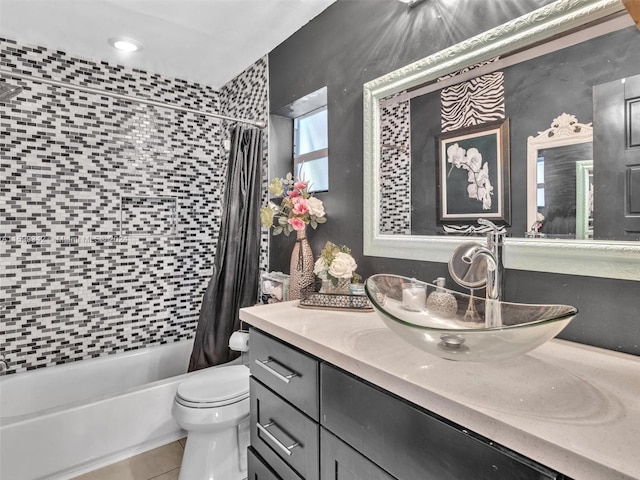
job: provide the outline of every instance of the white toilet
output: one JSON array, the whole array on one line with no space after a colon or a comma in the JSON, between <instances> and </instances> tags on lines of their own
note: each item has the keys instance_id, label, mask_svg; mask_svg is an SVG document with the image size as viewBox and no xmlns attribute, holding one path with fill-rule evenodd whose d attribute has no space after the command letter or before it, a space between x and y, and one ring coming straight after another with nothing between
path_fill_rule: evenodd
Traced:
<instances>
[{"instance_id":1,"label":"white toilet","mask_svg":"<svg viewBox=\"0 0 640 480\"><path fill-rule=\"evenodd\" d=\"M208 368L194 374L190 378L179 384L172 410L173 416L180 427L187 431L188 435L180 472L179 480L242 480L247 478L247 448L249 444L249 369L243 365L232 365Z\"/></svg>"}]
</instances>

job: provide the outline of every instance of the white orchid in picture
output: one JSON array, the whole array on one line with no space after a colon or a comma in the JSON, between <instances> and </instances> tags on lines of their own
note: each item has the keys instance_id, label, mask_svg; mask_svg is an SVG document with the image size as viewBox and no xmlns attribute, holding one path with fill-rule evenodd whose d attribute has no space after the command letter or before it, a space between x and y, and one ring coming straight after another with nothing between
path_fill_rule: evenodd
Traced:
<instances>
[{"instance_id":1,"label":"white orchid in picture","mask_svg":"<svg viewBox=\"0 0 640 480\"><path fill-rule=\"evenodd\" d=\"M461 168L468 171L468 183L467 190L469 198L481 201L483 210L490 210L492 203L493 187L490 181L488 163L482 161L482 155L477 148L469 148L467 151L456 143L447 147L447 162L451 164L450 174L453 168Z\"/></svg>"}]
</instances>

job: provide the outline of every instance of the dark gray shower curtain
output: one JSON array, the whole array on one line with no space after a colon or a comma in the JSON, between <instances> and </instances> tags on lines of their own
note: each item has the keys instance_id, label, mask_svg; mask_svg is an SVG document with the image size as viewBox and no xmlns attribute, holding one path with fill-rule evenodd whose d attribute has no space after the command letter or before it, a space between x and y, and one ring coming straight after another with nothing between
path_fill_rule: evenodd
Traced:
<instances>
[{"instance_id":1,"label":"dark gray shower curtain","mask_svg":"<svg viewBox=\"0 0 640 480\"><path fill-rule=\"evenodd\" d=\"M228 347L229 338L233 332L239 329L239 308L256 304L259 280L260 242L260 216L262 172L262 136L260 130L235 126L231 133L231 144L220 230L214 262L213 275L205 291L188 371L192 371L227 362L239 356L238 352L231 351Z\"/></svg>"}]
</instances>

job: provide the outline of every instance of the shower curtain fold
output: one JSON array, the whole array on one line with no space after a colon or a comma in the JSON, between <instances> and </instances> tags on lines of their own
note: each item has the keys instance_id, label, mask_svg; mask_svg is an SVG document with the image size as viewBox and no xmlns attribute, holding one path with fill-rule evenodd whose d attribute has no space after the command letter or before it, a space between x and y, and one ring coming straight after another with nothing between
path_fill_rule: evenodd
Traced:
<instances>
[{"instance_id":1,"label":"shower curtain fold","mask_svg":"<svg viewBox=\"0 0 640 480\"><path fill-rule=\"evenodd\" d=\"M239 356L238 352L231 351L228 347L229 338L233 332L240 328L239 309L256 303L258 293L260 253L260 215L262 172L262 135L259 129L234 126L231 133L231 143L219 235L214 262L213 273L203 298L195 339L188 370L192 371L227 362Z\"/></svg>"}]
</instances>

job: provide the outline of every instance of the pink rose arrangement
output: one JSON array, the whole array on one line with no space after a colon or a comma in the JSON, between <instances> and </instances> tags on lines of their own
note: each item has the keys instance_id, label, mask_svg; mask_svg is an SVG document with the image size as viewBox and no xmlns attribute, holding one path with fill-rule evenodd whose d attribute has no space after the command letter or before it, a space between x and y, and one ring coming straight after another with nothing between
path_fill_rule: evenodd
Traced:
<instances>
[{"instance_id":1,"label":"pink rose arrangement","mask_svg":"<svg viewBox=\"0 0 640 480\"><path fill-rule=\"evenodd\" d=\"M281 197L280 205L270 201L268 205L261 209L260 214L263 227L268 228L273 227L273 234L278 236L281 232L288 236L293 231L304 230L308 224L315 230L319 224L327 222L322 201L308 193L309 181L296 179L289 172L285 178L273 178L268 187L269 193L275 197Z\"/></svg>"}]
</instances>

